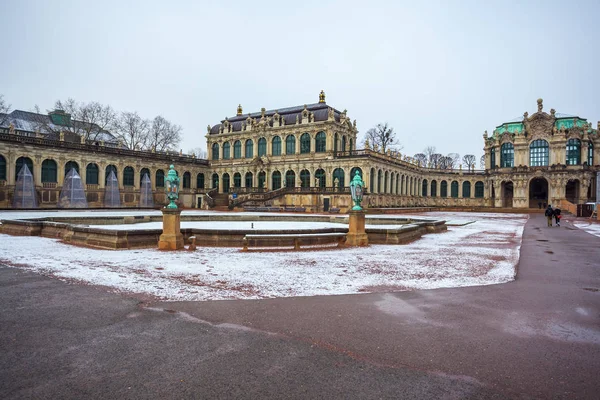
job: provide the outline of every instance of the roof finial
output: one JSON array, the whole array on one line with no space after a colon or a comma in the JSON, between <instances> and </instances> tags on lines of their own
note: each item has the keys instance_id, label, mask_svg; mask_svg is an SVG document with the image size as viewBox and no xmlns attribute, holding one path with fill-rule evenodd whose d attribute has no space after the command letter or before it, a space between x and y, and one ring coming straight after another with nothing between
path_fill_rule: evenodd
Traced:
<instances>
[{"instance_id":1,"label":"roof finial","mask_svg":"<svg viewBox=\"0 0 600 400\"><path fill-rule=\"evenodd\" d=\"M239 104L237 108L237 116L241 116L243 112L243 110L241 104Z\"/></svg>"},{"instance_id":2,"label":"roof finial","mask_svg":"<svg viewBox=\"0 0 600 400\"><path fill-rule=\"evenodd\" d=\"M538 112L542 112L543 106L543 100L544 99L540 98L538 99L537 100Z\"/></svg>"},{"instance_id":3,"label":"roof finial","mask_svg":"<svg viewBox=\"0 0 600 400\"><path fill-rule=\"evenodd\" d=\"M325 100L325 94L323 90L322 89L319 95L319 103L323 103L327 102Z\"/></svg>"}]
</instances>

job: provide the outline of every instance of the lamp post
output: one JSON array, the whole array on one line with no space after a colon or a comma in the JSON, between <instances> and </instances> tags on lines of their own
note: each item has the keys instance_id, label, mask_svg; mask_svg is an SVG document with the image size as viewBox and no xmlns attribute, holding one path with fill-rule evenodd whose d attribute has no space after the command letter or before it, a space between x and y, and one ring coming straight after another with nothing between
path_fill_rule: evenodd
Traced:
<instances>
[{"instance_id":1,"label":"lamp post","mask_svg":"<svg viewBox=\"0 0 600 400\"><path fill-rule=\"evenodd\" d=\"M184 247L183 238L180 228L180 219L181 209L178 208L175 202L178 198L179 192L179 179L173 165L171 165L165 181L165 187L167 199L169 200L169 204L161 209L163 216L163 232L160 236L158 246L160 250L177 250Z\"/></svg>"},{"instance_id":2,"label":"lamp post","mask_svg":"<svg viewBox=\"0 0 600 400\"><path fill-rule=\"evenodd\" d=\"M175 202L178 198L179 192L179 184L180 180L174 168L174 165L170 165L170 168L167 175L166 182L166 187L167 199L169 200L169 204L165 207L171 209L176 209L178 208Z\"/></svg>"},{"instance_id":3,"label":"lamp post","mask_svg":"<svg viewBox=\"0 0 600 400\"><path fill-rule=\"evenodd\" d=\"M368 237L365 230L365 212L361 205L363 198L364 183L360 175L359 171L356 171L355 175L350 184L351 198L354 205L349 213L349 229L346 238L346 245L351 246L368 246Z\"/></svg>"},{"instance_id":4,"label":"lamp post","mask_svg":"<svg viewBox=\"0 0 600 400\"><path fill-rule=\"evenodd\" d=\"M352 208L353 211L362 211L361 203L363 199L363 193L364 183L360 176L359 171L356 171L355 175L350 184L351 197L354 204Z\"/></svg>"}]
</instances>

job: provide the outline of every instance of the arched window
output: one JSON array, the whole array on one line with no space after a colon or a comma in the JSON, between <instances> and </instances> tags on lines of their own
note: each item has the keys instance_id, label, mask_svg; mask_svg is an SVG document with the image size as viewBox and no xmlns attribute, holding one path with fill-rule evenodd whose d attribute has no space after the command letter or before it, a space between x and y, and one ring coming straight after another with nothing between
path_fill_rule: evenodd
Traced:
<instances>
[{"instance_id":1,"label":"arched window","mask_svg":"<svg viewBox=\"0 0 600 400\"><path fill-rule=\"evenodd\" d=\"M403 175L401 176L400 185L400 194L402 195L406 194L404 193L405 185L405 176Z\"/></svg>"},{"instance_id":2,"label":"arched window","mask_svg":"<svg viewBox=\"0 0 600 400\"><path fill-rule=\"evenodd\" d=\"M428 182L425 178L422 182L422 195L423 197L427 197Z\"/></svg>"},{"instance_id":3,"label":"arched window","mask_svg":"<svg viewBox=\"0 0 600 400\"><path fill-rule=\"evenodd\" d=\"M295 136L291 135L288 135L286 138L286 155L295 154L295 150L296 140Z\"/></svg>"},{"instance_id":4,"label":"arched window","mask_svg":"<svg viewBox=\"0 0 600 400\"><path fill-rule=\"evenodd\" d=\"M204 173L198 173L197 175L196 184L196 188L199 189L204 189L205 183L205 177Z\"/></svg>"},{"instance_id":5,"label":"arched window","mask_svg":"<svg viewBox=\"0 0 600 400\"><path fill-rule=\"evenodd\" d=\"M225 142L223 145L223 159L226 160L230 159L231 154L230 153L230 148L231 146L229 142Z\"/></svg>"},{"instance_id":6,"label":"arched window","mask_svg":"<svg viewBox=\"0 0 600 400\"><path fill-rule=\"evenodd\" d=\"M55 161L50 159L47 159L42 162L42 183L57 183L57 165Z\"/></svg>"},{"instance_id":7,"label":"arched window","mask_svg":"<svg viewBox=\"0 0 600 400\"><path fill-rule=\"evenodd\" d=\"M240 159L241 157L241 142L242 141L238 140L234 142L234 159Z\"/></svg>"},{"instance_id":8,"label":"arched window","mask_svg":"<svg viewBox=\"0 0 600 400\"><path fill-rule=\"evenodd\" d=\"M326 187L326 178L325 171L322 169L317 169L315 172L315 179L319 180L318 181L318 187L322 188Z\"/></svg>"},{"instance_id":9,"label":"arched window","mask_svg":"<svg viewBox=\"0 0 600 400\"><path fill-rule=\"evenodd\" d=\"M219 145L216 143L215 142L212 146L212 160L219 160Z\"/></svg>"},{"instance_id":10,"label":"arched window","mask_svg":"<svg viewBox=\"0 0 600 400\"><path fill-rule=\"evenodd\" d=\"M310 173L307 169L303 169L300 173L301 186L302 188L306 188L310 187Z\"/></svg>"},{"instance_id":11,"label":"arched window","mask_svg":"<svg viewBox=\"0 0 600 400\"><path fill-rule=\"evenodd\" d=\"M261 157L266 155L267 149L267 142L265 138L260 138L258 141L258 157Z\"/></svg>"},{"instance_id":12,"label":"arched window","mask_svg":"<svg viewBox=\"0 0 600 400\"><path fill-rule=\"evenodd\" d=\"M477 181L475 184L475 188L474 197L477 198L483 198L484 196L484 183L481 181Z\"/></svg>"},{"instance_id":13,"label":"arched window","mask_svg":"<svg viewBox=\"0 0 600 400\"><path fill-rule=\"evenodd\" d=\"M118 183L118 174L117 169L115 165L108 165L105 170L105 185L108 181L109 176L110 178L111 172L114 173L115 177L117 180Z\"/></svg>"},{"instance_id":14,"label":"arched window","mask_svg":"<svg viewBox=\"0 0 600 400\"><path fill-rule=\"evenodd\" d=\"M579 139L568 139L566 147L566 165L579 165L581 158L581 143Z\"/></svg>"},{"instance_id":15,"label":"arched window","mask_svg":"<svg viewBox=\"0 0 600 400\"><path fill-rule=\"evenodd\" d=\"M247 139L245 143L245 158L253 158L253 142L251 139Z\"/></svg>"},{"instance_id":16,"label":"arched window","mask_svg":"<svg viewBox=\"0 0 600 400\"><path fill-rule=\"evenodd\" d=\"M311 149L311 138L309 134L305 133L301 135L300 142L300 152L301 154L305 154L310 153Z\"/></svg>"},{"instance_id":17,"label":"arched window","mask_svg":"<svg viewBox=\"0 0 600 400\"><path fill-rule=\"evenodd\" d=\"M448 195L448 188L447 181L443 180L440 185L440 197L447 197Z\"/></svg>"},{"instance_id":18,"label":"arched window","mask_svg":"<svg viewBox=\"0 0 600 400\"><path fill-rule=\"evenodd\" d=\"M191 187L191 173L187 171L183 173L183 181L182 183L183 189L190 189Z\"/></svg>"},{"instance_id":19,"label":"arched window","mask_svg":"<svg viewBox=\"0 0 600 400\"><path fill-rule=\"evenodd\" d=\"M235 172L233 176L234 187L236 188L240 188L241 186L241 175L239 172Z\"/></svg>"},{"instance_id":20,"label":"arched window","mask_svg":"<svg viewBox=\"0 0 600 400\"><path fill-rule=\"evenodd\" d=\"M338 135L339 134L335 133L334 138L334 152L337 152L338 150Z\"/></svg>"},{"instance_id":21,"label":"arched window","mask_svg":"<svg viewBox=\"0 0 600 400\"><path fill-rule=\"evenodd\" d=\"M128 166L124 168L123 175L123 186L134 186L134 170L132 167Z\"/></svg>"},{"instance_id":22,"label":"arched window","mask_svg":"<svg viewBox=\"0 0 600 400\"><path fill-rule=\"evenodd\" d=\"M382 187L381 189L382 183L382 179L383 179L382 175L382 171L380 170L378 170L377 177L377 193L382 193Z\"/></svg>"},{"instance_id":23,"label":"arched window","mask_svg":"<svg viewBox=\"0 0 600 400\"><path fill-rule=\"evenodd\" d=\"M73 161L70 161L65 164L65 169L64 174L65 178L66 176L71 169L75 169L75 170L79 176L79 167L78 163Z\"/></svg>"},{"instance_id":24,"label":"arched window","mask_svg":"<svg viewBox=\"0 0 600 400\"><path fill-rule=\"evenodd\" d=\"M490 168L492 169L496 168L496 152L494 147L493 146L490 150Z\"/></svg>"},{"instance_id":25,"label":"arched window","mask_svg":"<svg viewBox=\"0 0 600 400\"><path fill-rule=\"evenodd\" d=\"M436 180L432 180L431 183L431 189L430 187L431 193L431 197L437 197L437 182Z\"/></svg>"},{"instance_id":26,"label":"arched window","mask_svg":"<svg viewBox=\"0 0 600 400\"><path fill-rule=\"evenodd\" d=\"M359 176L360 176L362 180L363 176L363 173L361 168L359 167L354 167L351 169L350 176L350 181L352 181L352 180L356 174L356 172L359 172Z\"/></svg>"},{"instance_id":27,"label":"arched window","mask_svg":"<svg viewBox=\"0 0 600 400\"><path fill-rule=\"evenodd\" d=\"M352 151L354 149L354 145L353 140L351 137L349 140L349 151Z\"/></svg>"},{"instance_id":28,"label":"arched window","mask_svg":"<svg viewBox=\"0 0 600 400\"><path fill-rule=\"evenodd\" d=\"M280 189L281 187L281 173L278 171L274 171L272 174L272 189L275 190Z\"/></svg>"},{"instance_id":29,"label":"arched window","mask_svg":"<svg viewBox=\"0 0 600 400\"><path fill-rule=\"evenodd\" d=\"M318 132L315 138L315 152L319 153L326 152L326 136L325 132L320 131L322 132Z\"/></svg>"},{"instance_id":30,"label":"arched window","mask_svg":"<svg viewBox=\"0 0 600 400\"><path fill-rule=\"evenodd\" d=\"M272 140L272 155L275 156L280 156L281 154L281 139L279 136L275 136Z\"/></svg>"},{"instance_id":31,"label":"arched window","mask_svg":"<svg viewBox=\"0 0 600 400\"><path fill-rule=\"evenodd\" d=\"M98 164L91 163L86 166L86 184L90 184L97 185L99 182L99 169L97 165Z\"/></svg>"},{"instance_id":32,"label":"arched window","mask_svg":"<svg viewBox=\"0 0 600 400\"><path fill-rule=\"evenodd\" d=\"M529 166L549 166L549 146L547 141L542 139L538 139L531 142L530 147L530 157Z\"/></svg>"},{"instance_id":33,"label":"arched window","mask_svg":"<svg viewBox=\"0 0 600 400\"><path fill-rule=\"evenodd\" d=\"M462 193L462 197L465 198L470 198L471 196L471 184L469 181L465 181L463 182Z\"/></svg>"},{"instance_id":34,"label":"arched window","mask_svg":"<svg viewBox=\"0 0 600 400\"><path fill-rule=\"evenodd\" d=\"M341 149L344 153L346 150L346 148L347 140L345 135L343 136L342 137Z\"/></svg>"},{"instance_id":35,"label":"arched window","mask_svg":"<svg viewBox=\"0 0 600 400\"><path fill-rule=\"evenodd\" d=\"M159 187L162 188L164 187L164 171L161 169L160 169L156 171L155 176L156 187L159 188Z\"/></svg>"},{"instance_id":36,"label":"arched window","mask_svg":"<svg viewBox=\"0 0 600 400\"><path fill-rule=\"evenodd\" d=\"M231 184L230 183L230 176L228 173L224 173L222 176L222 180L223 190L224 193L229 193Z\"/></svg>"},{"instance_id":37,"label":"arched window","mask_svg":"<svg viewBox=\"0 0 600 400\"><path fill-rule=\"evenodd\" d=\"M383 191L384 193L388 193L388 171L385 171L384 176L384 180Z\"/></svg>"},{"instance_id":38,"label":"arched window","mask_svg":"<svg viewBox=\"0 0 600 400\"><path fill-rule=\"evenodd\" d=\"M456 198L458 198L459 188L459 183L456 181L452 181L451 186L451 197Z\"/></svg>"},{"instance_id":39,"label":"arched window","mask_svg":"<svg viewBox=\"0 0 600 400\"><path fill-rule=\"evenodd\" d=\"M295 172L291 170L288 170L285 175L285 186L289 188L295 187Z\"/></svg>"},{"instance_id":40,"label":"arched window","mask_svg":"<svg viewBox=\"0 0 600 400\"><path fill-rule=\"evenodd\" d=\"M219 183L219 177L217 173L213 173L212 177L211 178L212 184L212 188L214 189L218 189Z\"/></svg>"},{"instance_id":41,"label":"arched window","mask_svg":"<svg viewBox=\"0 0 600 400\"><path fill-rule=\"evenodd\" d=\"M400 194L400 185L401 179L400 181L400 176L398 173L396 176L396 194Z\"/></svg>"},{"instance_id":42,"label":"arched window","mask_svg":"<svg viewBox=\"0 0 600 400\"><path fill-rule=\"evenodd\" d=\"M258 186L260 189L264 189L265 187L266 177L266 173L265 171L261 171L258 175Z\"/></svg>"},{"instance_id":43,"label":"arched window","mask_svg":"<svg viewBox=\"0 0 600 400\"><path fill-rule=\"evenodd\" d=\"M594 149L593 142L590 141L588 145L588 157L587 161L590 166L594 165L593 151Z\"/></svg>"},{"instance_id":44,"label":"arched window","mask_svg":"<svg viewBox=\"0 0 600 400\"><path fill-rule=\"evenodd\" d=\"M34 174L33 167L33 163L31 159L27 157L19 157L16 161L15 177L15 181L16 181L19 173L23 167L25 164L32 176L33 178Z\"/></svg>"},{"instance_id":45,"label":"arched window","mask_svg":"<svg viewBox=\"0 0 600 400\"><path fill-rule=\"evenodd\" d=\"M369 191L370 193L374 193L375 191L375 169L371 167L370 174Z\"/></svg>"},{"instance_id":46,"label":"arched window","mask_svg":"<svg viewBox=\"0 0 600 400\"><path fill-rule=\"evenodd\" d=\"M4 156L0 155L0 180L6 180L6 160Z\"/></svg>"},{"instance_id":47,"label":"arched window","mask_svg":"<svg viewBox=\"0 0 600 400\"><path fill-rule=\"evenodd\" d=\"M140 186L143 181L144 175L148 175L149 179L150 179L150 172L148 168L142 168L140 172Z\"/></svg>"},{"instance_id":48,"label":"arched window","mask_svg":"<svg viewBox=\"0 0 600 400\"><path fill-rule=\"evenodd\" d=\"M340 168L336 168L333 172L333 179L334 187L342 188L345 187L344 176L344 170ZM337 186L336 183L336 179L337 181Z\"/></svg>"},{"instance_id":49,"label":"arched window","mask_svg":"<svg viewBox=\"0 0 600 400\"><path fill-rule=\"evenodd\" d=\"M512 143L504 143L501 147L501 166L502 168L506 168L513 167L514 165L514 147Z\"/></svg>"},{"instance_id":50,"label":"arched window","mask_svg":"<svg viewBox=\"0 0 600 400\"><path fill-rule=\"evenodd\" d=\"M251 172L247 172L245 175L245 187L248 188L252 188L253 186L253 175Z\"/></svg>"}]
</instances>

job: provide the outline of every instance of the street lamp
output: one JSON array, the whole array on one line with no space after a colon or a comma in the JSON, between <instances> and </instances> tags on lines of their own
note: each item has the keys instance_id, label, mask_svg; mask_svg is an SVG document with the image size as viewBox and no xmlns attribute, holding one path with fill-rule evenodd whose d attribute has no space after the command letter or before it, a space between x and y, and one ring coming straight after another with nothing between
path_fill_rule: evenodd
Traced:
<instances>
[{"instance_id":1,"label":"street lamp","mask_svg":"<svg viewBox=\"0 0 600 400\"><path fill-rule=\"evenodd\" d=\"M166 208L174 209L178 208L175 202L178 198L179 188L179 178L174 168L174 165L170 165L170 168L167 175L166 182L166 187L167 199L170 201Z\"/></svg>"},{"instance_id":2,"label":"street lamp","mask_svg":"<svg viewBox=\"0 0 600 400\"><path fill-rule=\"evenodd\" d=\"M360 204L363 199L363 193L364 183L361 178L359 171L356 171L355 175L350 184L350 188L352 200L354 202L354 206L352 208L353 211L362 211L363 209Z\"/></svg>"}]
</instances>

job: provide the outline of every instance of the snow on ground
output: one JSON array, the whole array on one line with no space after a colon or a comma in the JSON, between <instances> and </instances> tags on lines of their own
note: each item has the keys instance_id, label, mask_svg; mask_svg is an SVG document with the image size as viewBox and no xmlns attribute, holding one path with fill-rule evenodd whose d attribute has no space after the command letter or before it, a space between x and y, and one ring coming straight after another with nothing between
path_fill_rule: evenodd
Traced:
<instances>
[{"instance_id":1,"label":"snow on ground","mask_svg":"<svg viewBox=\"0 0 600 400\"><path fill-rule=\"evenodd\" d=\"M596 222L592 222L576 221L577 222L573 222L573 225L580 229L584 230L586 232L596 236L600 237L600 223Z\"/></svg>"},{"instance_id":2,"label":"snow on ground","mask_svg":"<svg viewBox=\"0 0 600 400\"><path fill-rule=\"evenodd\" d=\"M115 251L90 249L71 246L54 239L0 235L0 264L23 268L67 280L108 286L117 291L142 293L170 300L251 299L277 297L306 296L483 285L502 283L514 279L524 225L529 216L523 215L460 213L465 219L477 221L466 226L449 227L448 232L424 235L421 239L406 245L373 245L366 248L337 249L293 252L257 252L245 253L236 248L221 248L199 247L197 251L163 252L153 249ZM432 213L419 215L443 219L452 213Z\"/></svg>"}]
</instances>

